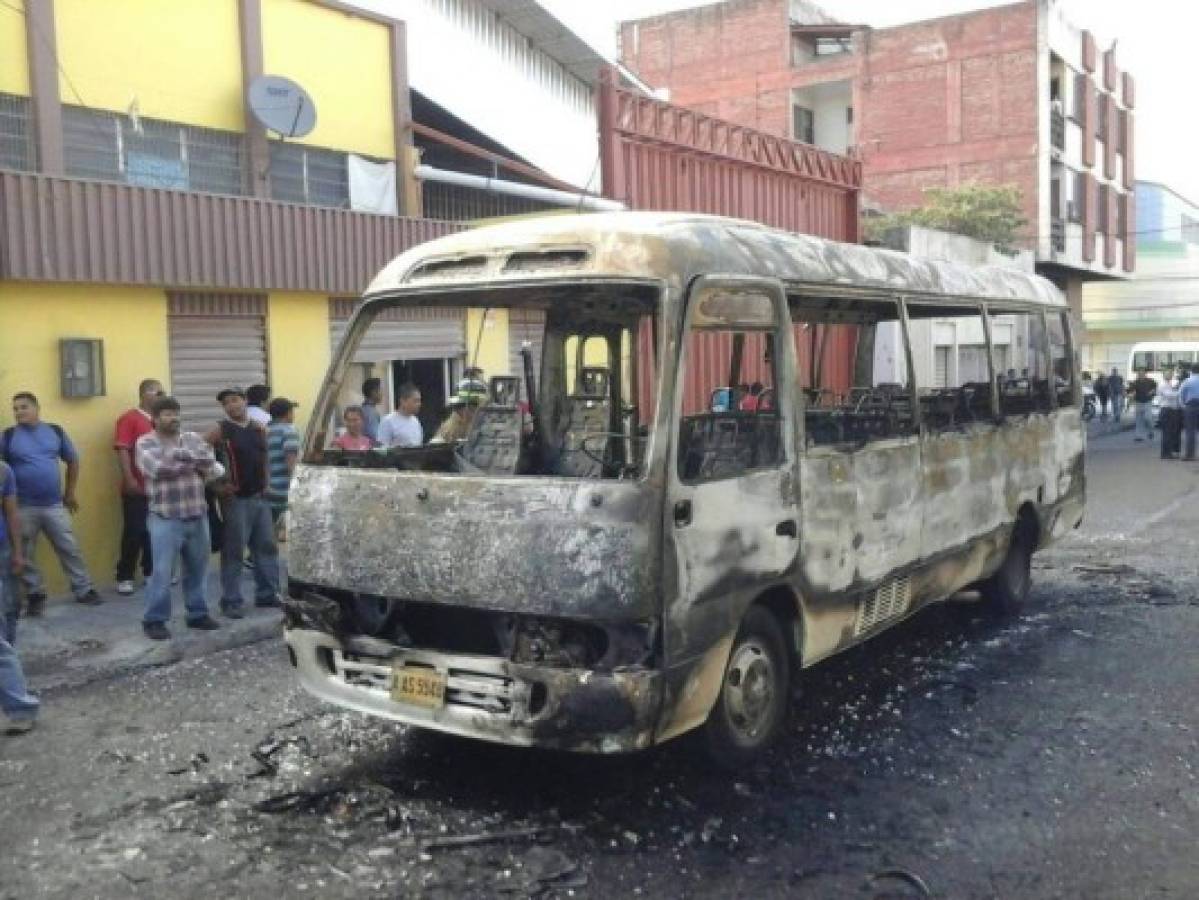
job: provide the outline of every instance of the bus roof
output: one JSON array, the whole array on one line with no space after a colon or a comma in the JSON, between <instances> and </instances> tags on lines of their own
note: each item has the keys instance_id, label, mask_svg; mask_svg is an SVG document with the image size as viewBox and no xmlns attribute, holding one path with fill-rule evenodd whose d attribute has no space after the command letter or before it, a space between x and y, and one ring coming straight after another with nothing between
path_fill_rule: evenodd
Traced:
<instances>
[{"instance_id":1,"label":"bus roof","mask_svg":"<svg viewBox=\"0 0 1199 900\"><path fill-rule=\"evenodd\" d=\"M619 212L578 215L549 215L468 230L425 243L397 257L380 272L366 292L368 296L391 293L404 288L465 287L472 283L497 283L544 278L610 277L667 280L684 286L695 275L716 274L776 277L789 286L814 285L875 289L914 295L1012 301L1066 308L1064 296L1046 279L1011 269L991 266L968 266L913 257L903 253L790 233L742 220L693 214L640 212Z\"/></svg>"}]
</instances>

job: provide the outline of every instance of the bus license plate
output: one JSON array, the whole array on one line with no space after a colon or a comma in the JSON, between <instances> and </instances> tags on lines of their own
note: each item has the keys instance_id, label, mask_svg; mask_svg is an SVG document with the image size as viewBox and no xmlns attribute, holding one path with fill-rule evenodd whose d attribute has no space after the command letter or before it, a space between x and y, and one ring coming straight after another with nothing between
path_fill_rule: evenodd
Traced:
<instances>
[{"instance_id":1,"label":"bus license plate","mask_svg":"<svg viewBox=\"0 0 1199 900\"><path fill-rule=\"evenodd\" d=\"M405 667L401 666L396 668L391 694L392 701L433 709L441 708L445 702L446 676L432 669Z\"/></svg>"}]
</instances>

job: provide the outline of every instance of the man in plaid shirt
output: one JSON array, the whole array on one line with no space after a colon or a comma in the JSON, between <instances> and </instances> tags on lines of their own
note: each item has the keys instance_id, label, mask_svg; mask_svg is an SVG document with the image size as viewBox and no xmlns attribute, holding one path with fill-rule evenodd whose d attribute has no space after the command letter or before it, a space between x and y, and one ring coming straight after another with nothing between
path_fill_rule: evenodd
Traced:
<instances>
[{"instance_id":1,"label":"man in plaid shirt","mask_svg":"<svg viewBox=\"0 0 1199 900\"><path fill-rule=\"evenodd\" d=\"M215 458L211 446L195 432L180 433L180 405L173 397L159 397L152 406L153 431L139 438L135 447L136 464L145 477L149 509L148 523L154 566L145 592L144 633L153 640L165 640L171 637L166 625L171 609L170 585L172 564L175 557L181 554L183 565L183 588L188 628L212 630L220 627L210 616L205 595L205 583L210 548L204 481L220 477L225 472Z\"/></svg>"}]
</instances>

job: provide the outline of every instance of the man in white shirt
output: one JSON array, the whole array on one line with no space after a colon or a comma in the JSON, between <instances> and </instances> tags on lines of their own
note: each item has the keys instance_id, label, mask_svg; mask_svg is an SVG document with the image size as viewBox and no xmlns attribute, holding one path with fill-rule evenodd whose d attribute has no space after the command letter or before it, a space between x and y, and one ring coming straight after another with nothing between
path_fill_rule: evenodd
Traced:
<instances>
[{"instance_id":1,"label":"man in white shirt","mask_svg":"<svg viewBox=\"0 0 1199 900\"><path fill-rule=\"evenodd\" d=\"M272 418L265 408L270 398L270 387L264 384L253 384L246 390L247 414L251 421L256 422L264 428L268 427Z\"/></svg>"},{"instance_id":2,"label":"man in white shirt","mask_svg":"<svg viewBox=\"0 0 1199 900\"><path fill-rule=\"evenodd\" d=\"M398 405L396 411L385 416L381 421L378 432L378 441L384 448L403 447L420 447L423 442L423 429L418 417L421 406L421 392L413 383L406 383L398 390Z\"/></svg>"},{"instance_id":3,"label":"man in white shirt","mask_svg":"<svg viewBox=\"0 0 1199 900\"><path fill-rule=\"evenodd\" d=\"M1163 372L1163 379L1157 390L1157 396L1160 402L1160 408L1158 416L1158 425L1161 432L1161 459L1177 459L1181 451L1182 413L1180 394L1181 380L1189 374L1180 368L1178 378L1173 377L1172 371L1167 367Z\"/></svg>"}]
</instances>

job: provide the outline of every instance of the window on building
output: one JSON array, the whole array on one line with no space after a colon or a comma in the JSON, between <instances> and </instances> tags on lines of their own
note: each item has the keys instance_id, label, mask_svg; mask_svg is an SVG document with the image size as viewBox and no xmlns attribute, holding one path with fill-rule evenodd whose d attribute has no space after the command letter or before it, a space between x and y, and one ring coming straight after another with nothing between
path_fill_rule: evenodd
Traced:
<instances>
[{"instance_id":1,"label":"window on building","mask_svg":"<svg viewBox=\"0 0 1199 900\"><path fill-rule=\"evenodd\" d=\"M1107 234L1109 230L1109 217L1110 189L1108 185L1104 184L1099 186L1098 197L1097 222L1097 231L1102 234Z\"/></svg>"},{"instance_id":2,"label":"window on building","mask_svg":"<svg viewBox=\"0 0 1199 900\"><path fill-rule=\"evenodd\" d=\"M815 55L819 57L834 56L849 53L852 48L851 39L846 37L821 36L814 39Z\"/></svg>"},{"instance_id":3,"label":"window on building","mask_svg":"<svg viewBox=\"0 0 1199 900\"><path fill-rule=\"evenodd\" d=\"M243 142L240 134L146 118L135 118L117 113L64 105L63 112L64 163L68 175L142 186L236 195L243 193Z\"/></svg>"},{"instance_id":4,"label":"window on building","mask_svg":"<svg viewBox=\"0 0 1199 900\"><path fill-rule=\"evenodd\" d=\"M33 141L30 100L26 97L0 93L0 169L12 169L32 172L36 167L35 149Z\"/></svg>"},{"instance_id":5,"label":"window on building","mask_svg":"<svg viewBox=\"0 0 1199 900\"><path fill-rule=\"evenodd\" d=\"M272 198L281 201L340 208L350 207L347 161L348 153L278 141L270 141L270 181Z\"/></svg>"},{"instance_id":6,"label":"window on building","mask_svg":"<svg viewBox=\"0 0 1199 900\"><path fill-rule=\"evenodd\" d=\"M811 144L815 144L814 125L814 111L796 104L793 108L793 135L796 140Z\"/></svg>"},{"instance_id":7,"label":"window on building","mask_svg":"<svg viewBox=\"0 0 1199 900\"><path fill-rule=\"evenodd\" d=\"M1051 181L1051 217L1055 219L1061 218L1063 213L1062 198L1062 180L1058 177L1054 177Z\"/></svg>"},{"instance_id":8,"label":"window on building","mask_svg":"<svg viewBox=\"0 0 1199 900\"><path fill-rule=\"evenodd\" d=\"M1181 218L1181 233L1183 242L1191 244L1199 244L1199 219L1182 213Z\"/></svg>"}]
</instances>

